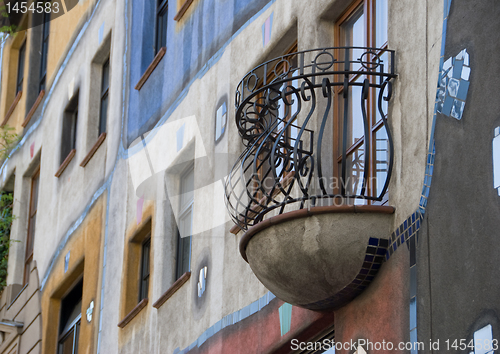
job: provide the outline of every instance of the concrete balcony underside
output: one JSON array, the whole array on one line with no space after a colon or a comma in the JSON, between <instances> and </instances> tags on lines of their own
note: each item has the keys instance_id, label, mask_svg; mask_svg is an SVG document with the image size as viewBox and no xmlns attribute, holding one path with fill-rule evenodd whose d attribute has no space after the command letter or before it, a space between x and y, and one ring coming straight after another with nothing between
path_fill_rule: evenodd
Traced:
<instances>
[{"instance_id":1,"label":"concrete balcony underside","mask_svg":"<svg viewBox=\"0 0 500 354\"><path fill-rule=\"evenodd\" d=\"M370 284L384 260L392 225L394 208L387 206L329 206L299 210L279 215L265 220L249 229L243 236L240 242L240 252L258 278L271 292L284 301L307 309L323 311L339 309L358 295Z\"/></svg>"}]
</instances>

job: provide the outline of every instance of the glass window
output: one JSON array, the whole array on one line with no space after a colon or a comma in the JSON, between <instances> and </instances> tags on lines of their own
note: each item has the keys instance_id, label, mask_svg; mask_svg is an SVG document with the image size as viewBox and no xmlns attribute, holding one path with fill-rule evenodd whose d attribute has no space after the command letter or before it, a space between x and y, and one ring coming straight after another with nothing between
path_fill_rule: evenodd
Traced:
<instances>
[{"instance_id":1,"label":"glass window","mask_svg":"<svg viewBox=\"0 0 500 354\"><path fill-rule=\"evenodd\" d=\"M168 0L157 0L157 6L156 29L156 43L155 52L157 53L162 47L166 47L167 40L167 36L168 12Z\"/></svg>"},{"instance_id":2,"label":"glass window","mask_svg":"<svg viewBox=\"0 0 500 354\"><path fill-rule=\"evenodd\" d=\"M18 66L17 80L16 82L17 86L16 87L16 95L22 90L24 78L25 55L26 49L26 43L25 41L19 49Z\"/></svg>"},{"instance_id":3,"label":"glass window","mask_svg":"<svg viewBox=\"0 0 500 354\"><path fill-rule=\"evenodd\" d=\"M107 116L109 96L109 74L110 68L109 57L103 65L102 70L101 93L100 109L99 132L98 137L104 132L106 132Z\"/></svg>"},{"instance_id":4,"label":"glass window","mask_svg":"<svg viewBox=\"0 0 500 354\"><path fill-rule=\"evenodd\" d=\"M83 285L83 281L80 281L61 302L61 310L59 330L59 343L58 354L78 354L78 346L81 318L82 295Z\"/></svg>"},{"instance_id":5,"label":"glass window","mask_svg":"<svg viewBox=\"0 0 500 354\"><path fill-rule=\"evenodd\" d=\"M342 175L342 157L344 145L342 138L344 130L344 118L347 122L346 151L346 180L340 184L345 187L347 195L360 195L362 191L365 159L369 162L365 196L378 197L383 188L387 176L388 154L387 133L377 108L377 99L380 89L370 88L366 101L360 101L364 79L371 80L369 84L375 84L377 78L362 74L367 69L361 65L360 60L369 61L372 54L366 54L366 48L375 48L374 52L379 55L384 65L388 65L388 56L382 52L387 48L387 35L388 5L387 0L366 0L354 6L336 22L338 45L342 47L363 47L348 50L350 63L349 70L358 72L350 76L349 81L348 104L344 107L343 87L336 89L336 99L339 107L336 111L337 117L335 127L339 133L333 135L339 137L336 153L337 162L336 167L338 176ZM370 134L369 154L365 157L365 135ZM366 113L366 122L362 112L362 103L365 107ZM387 113L387 102L383 101L383 110Z\"/></svg>"},{"instance_id":6,"label":"glass window","mask_svg":"<svg viewBox=\"0 0 500 354\"><path fill-rule=\"evenodd\" d=\"M41 46L40 55L41 53L40 62L40 72L39 87L39 91L45 90L46 84L47 65L48 51L49 38L50 30L50 12L45 14L45 11L43 15L42 36Z\"/></svg>"},{"instance_id":7,"label":"glass window","mask_svg":"<svg viewBox=\"0 0 500 354\"><path fill-rule=\"evenodd\" d=\"M149 283L150 271L150 259L151 239L149 234L146 238L142 245L141 266L140 279L139 298L139 302L144 299L148 298Z\"/></svg>"},{"instance_id":8,"label":"glass window","mask_svg":"<svg viewBox=\"0 0 500 354\"><path fill-rule=\"evenodd\" d=\"M64 163L63 162L73 149L76 149L77 128L78 114L78 92L71 100L64 112L62 128L61 147L60 164Z\"/></svg>"},{"instance_id":9,"label":"glass window","mask_svg":"<svg viewBox=\"0 0 500 354\"><path fill-rule=\"evenodd\" d=\"M181 277L186 272L190 271L190 263L192 234L193 214L194 192L194 170L192 167L181 176L181 187L180 210L178 225L178 242L176 274L177 279Z\"/></svg>"},{"instance_id":10,"label":"glass window","mask_svg":"<svg viewBox=\"0 0 500 354\"><path fill-rule=\"evenodd\" d=\"M31 264L33 257L33 253L35 233L36 216L37 212L38 195L40 175L40 168L38 167L32 177L31 182L31 191L29 207L28 231L26 243L25 263L25 267L24 278L23 283L26 284L29 279L29 273L31 269Z\"/></svg>"}]
</instances>

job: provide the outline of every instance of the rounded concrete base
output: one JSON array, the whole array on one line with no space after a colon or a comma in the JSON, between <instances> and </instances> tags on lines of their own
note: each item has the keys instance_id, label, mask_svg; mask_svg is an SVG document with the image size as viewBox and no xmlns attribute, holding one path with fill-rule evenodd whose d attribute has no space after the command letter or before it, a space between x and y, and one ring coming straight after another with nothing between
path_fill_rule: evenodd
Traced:
<instances>
[{"instance_id":1,"label":"rounded concrete base","mask_svg":"<svg viewBox=\"0 0 500 354\"><path fill-rule=\"evenodd\" d=\"M390 236L394 208L378 206L350 206L348 207L320 207L309 210L300 210L280 215L266 220L248 230L240 241L240 251L260 281L274 294L282 300L297 306L318 310L328 310L338 308L358 294L354 291L346 291L346 287L351 286L362 269L368 249L370 238L387 240Z\"/></svg>"}]
</instances>

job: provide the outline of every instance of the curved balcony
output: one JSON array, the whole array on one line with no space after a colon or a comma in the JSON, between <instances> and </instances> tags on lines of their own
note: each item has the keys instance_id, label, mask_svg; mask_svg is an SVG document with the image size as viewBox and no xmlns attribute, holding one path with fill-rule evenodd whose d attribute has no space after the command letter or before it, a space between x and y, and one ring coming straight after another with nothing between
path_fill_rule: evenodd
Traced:
<instances>
[{"instance_id":1,"label":"curved balcony","mask_svg":"<svg viewBox=\"0 0 500 354\"><path fill-rule=\"evenodd\" d=\"M316 310L337 308L356 296L369 284L383 260L391 225L394 208L381 205L386 199L393 163L393 142L387 119L387 101L391 99L394 74L394 50L359 47L337 47L311 50L288 54L266 62L250 71L238 84L235 98L237 127L245 148L235 164L225 183L226 204L233 221L246 232L240 243L241 254L264 285L283 300L296 305ZM370 260L370 268L365 273L366 259ZM371 254L375 242L377 254Z\"/></svg>"}]
</instances>

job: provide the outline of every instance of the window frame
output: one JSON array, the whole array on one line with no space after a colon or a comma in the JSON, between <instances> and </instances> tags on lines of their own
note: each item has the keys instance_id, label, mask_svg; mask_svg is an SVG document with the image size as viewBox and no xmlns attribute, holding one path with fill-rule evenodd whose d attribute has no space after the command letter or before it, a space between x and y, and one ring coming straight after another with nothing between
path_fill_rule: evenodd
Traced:
<instances>
[{"instance_id":1,"label":"window frame","mask_svg":"<svg viewBox=\"0 0 500 354\"><path fill-rule=\"evenodd\" d=\"M40 165L35 170L30 179L31 188L30 189L30 196L28 214L28 224L26 240L25 258L24 267L23 285L28 284L31 265L33 258L34 249L35 233L35 229L37 210L39 192L40 176ZM34 185L36 182L36 197L34 193L35 190Z\"/></svg>"},{"instance_id":2,"label":"window frame","mask_svg":"<svg viewBox=\"0 0 500 354\"><path fill-rule=\"evenodd\" d=\"M72 342L72 354L78 353L78 348L80 332L82 312L83 288L83 278L81 278L72 288L67 294L66 296L61 299L61 306L59 316L59 325L57 343L57 354L63 354L63 346L66 340L71 336L73 337ZM80 309L79 313L70 323L67 329L61 328L63 324L62 321L63 320L64 302L77 288L81 287L81 293L78 301L76 298L76 303L73 303L71 308L76 308L80 303Z\"/></svg>"},{"instance_id":3,"label":"window frame","mask_svg":"<svg viewBox=\"0 0 500 354\"><path fill-rule=\"evenodd\" d=\"M179 199L179 212L177 232L177 246L176 269L176 279L178 279L185 273L190 271L191 267L192 234L193 217L194 207L194 181L195 175L194 170L194 166L189 166L180 176L180 188L181 196ZM184 190L186 178L192 173L193 177L193 184L192 197L183 203L182 195L186 192ZM183 220L190 214L190 219L191 227L190 225L191 235L189 236L181 237L181 233L184 233L183 226ZM188 254L187 261L184 257L186 253L186 246Z\"/></svg>"},{"instance_id":4,"label":"window frame","mask_svg":"<svg viewBox=\"0 0 500 354\"><path fill-rule=\"evenodd\" d=\"M17 75L16 80L16 95L20 92L22 92L24 81L24 75L26 60L26 40L24 40L22 44L19 48L18 57Z\"/></svg>"},{"instance_id":5,"label":"window frame","mask_svg":"<svg viewBox=\"0 0 500 354\"><path fill-rule=\"evenodd\" d=\"M46 81L48 61L48 51L50 32L50 13L43 12L42 33L40 62L39 85L39 92L46 89Z\"/></svg>"},{"instance_id":6,"label":"window frame","mask_svg":"<svg viewBox=\"0 0 500 354\"><path fill-rule=\"evenodd\" d=\"M168 0L156 0L155 37L155 56L159 52L161 48L165 47L166 49L167 41L168 15Z\"/></svg>"},{"instance_id":7,"label":"window frame","mask_svg":"<svg viewBox=\"0 0 500 354\"><path fill-rule=\"evenodd\" d=\"M99 116L98 137L103 133L107 131L107 122L109 106L109 97L110 75L110 59L109 55L102 65L101 82L100 106L99 111ZM107 103L105 108L103 111L103 102ZM105 88L105 83L107 84Z\"/></svg>"},{"instance_id":8,"label":"window frame","mask_svg":"<svg viewBox=\"0 0 500 354\"><path fill-rule=\"evenodd\" d=\"M76 150L77 136L78 130L77 126L78 122L79 102L79 91L78 90L74 96L71 99L65 109L63 115L62 130L61 145L60 164L62 165L65 160L70 154L72 150ZM68 132L68 123L69 125L69 143L64 140L65 136ZM69 145L65 147L65 143Z\"/></svg>"},{"instance_id":9,"label":"window frame","mask_svg":"<svg viewBox=\"0 0 500 354\"><path fill-rule=\"evenodd\" d=\"M150 255L151 249L151 231L149 231L141 245L141 258L139 278L139 282L138 303L144 299L148 299L149 291L149 281L151 270L151 259ZM147 261L147 267L145 267L145 261Z\"/></svg>"},{"instance_id":10,"label":"window frame","mask_svg":"<svg viewBox=\"0 0 500 354\"><path fill-rule=\"evenodd\" d=\"M376 13L377 1L388 1L386 0L355 0L335 22L334 27L334 38L335 42L338 47L346 46L343 26L349 22L358 11L362 11L364 28L364 46L381 49L375 54L380 54L388 48L387 32L383 44L377 46L377 15ZM381 130L384 125L383 120L378 116L376 90L370 89L368 97L366 111L369 122L370 136L370 146L368 150L370 154L367 160L370 163L365 195L370 196L377 196L377 187L374 181L377 177L377 133ZM336 86L333 91L335 99L335 106L338 108L333 111L334 119L333 140L338 143L333 145L333 153L334 159L333 168L334 176L341 176L340 166L342 162L342 149L343 113L340 112L340 107L343 107L343 86ZM363 136L353 142L348 142L348 146L346 152L346 159L345 163L349 164L350 159L358 152L364 154L364 150L365 136L363 131ZM385 205L388 201L388 191L381 201L364 200L368 204ZM361 69L359 74L353 74L349 79L350 83L364 77ZM369 80L373 81L379 79L371 75L367 75ZM352 177L350 174L346 174L346 178ZM388 13L385 18L388 23ZM343 81L339 74L339 80ZM338 70L343 70L339 66ZM358 194L355 190L354 194Z\"/></svg>"}]
</instances>

